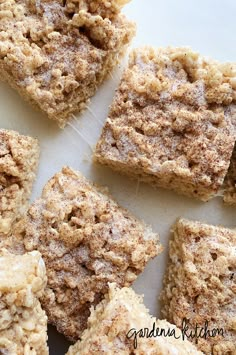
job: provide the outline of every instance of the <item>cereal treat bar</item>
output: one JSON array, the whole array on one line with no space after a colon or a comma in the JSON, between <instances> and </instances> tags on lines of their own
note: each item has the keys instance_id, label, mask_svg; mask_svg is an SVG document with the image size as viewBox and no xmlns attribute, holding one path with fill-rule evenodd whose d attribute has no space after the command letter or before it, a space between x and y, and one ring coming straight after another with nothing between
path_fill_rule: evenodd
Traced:
<instances>
[{"instance_id":1,"label":"cereal treat bar","mask_svg":"<svg viewBox=\"0 0 236 355\"><path fill-rule=\"evenodd\" d=\"M40 251L46 264L48 283L42 302L43 306L47 313L50 322L56 326L58 330L72 340L77 340L86 327L91 305L98 304L108 289L108 282L115 282L120 286L129 286L143 269L149 260L161 252L162 248L158 242L158 236L152 232L151 228L131 215L128 211L120 207L107 195L106 190L93 186L79 173L65 166L61 172L55 175L45 186L41 197L30 207L26 220L26 233L24 244L27 251L36 249Z\"/></svg>"},{"instance_id":2,"label":"cereal treat bar","mask_svg":"<svg viewBox=\"0 0 236 355\"><path fill-rule=\"evenodd\" d=\"M232 64L221 64L212 60L208 60L193 52L188 48L161 48L156 50L152 48L147 47L133 51L130 56L128 67L125 71L111 107L110 111L95 153L95 160L125 174L136 177L153 185L172 189L180 193L206 201L215 195L222 185L228 169L236 137L236 66Z\"/></svg>"},{"instance_id":3,"label":"cereal treat bar","mask_svg":"<svg viewBox=\"0 0 236 355\"><path fill-rule=\"evenodd\" d=\"M119 289L114 284L110 284L108 293L103 301L97 305L96 310L92 309L88 322L88 327L82 335L81 340L69 348L67 355L75 355L120 354L128 355L131 354L165 355L169 354L184 355L190 354L195 355L202 354L190 342L181 340L181 332L173 325L163 320L157 320L149 315L148 311L142 302L142 297L138 296L131 288L125 288ZM150 333L154 325L156 330L172 331L174 335L165 337L161 335L150 337L143 337L135 336L135 331L137 332L145 328L149 329Z\"/></svg>"},{"instance_id":4,"label":"cereal treat bar","mask_svg":"<svg viewBox=\"0 0 236 355\"><path fill-rule=\"evenodd\" d=\"M232 230L221 227L218 227L181 219L176 224L174 230L174 238L170 243L170 263L164 281L164 289L161 296L163 304L162 312L164 317L178 327L182 327L183 319L187 320L188 334L193 330L193 334L202 336L198 338L195 336L192 340L193 342L198 341L197 345L198 349L209 355L214 354L222 355L225 354L231 355L236 354L236 238L236 229ZM201 332L201 328L209 330L209 333ZM196 333L196 326L198 329Z\"/></svg>"},{"instance_id":5,"label":"cereal treat bar","mask_svg":"<svg viewBox=\"0 0 236 355\"><path fill-rule=\"evenodd\" d=\"M12 224L22 216L26 210L33 183L35 179L39 156L39 148L38 141L33 138L21 135L14 131L0 129L0 236L9 234L11 230Z\"/></svg>"},{"instance_id":6,"label":"cereal treat bar","mask_svg":"<svg viewBox=\"0 0 236 355\"><path fill-rule=\"evenodd\" d=\"M33 0L2 0L0 6L0 71L2 75L23 97L48 115L51 119L56 120L60 127L64 127L73 112L82 110L86 105L87 100L94 94L98 86L118 62L135 33L135 25L128 21L120 11L126 0L43 0L39 1Z\"/></svg>"},{"instance_id":7,"label":"cereal treat bar","mask_svg":"<svg viewBox=\"0 0 236 355\"><path fill-rule=\"evenodd\" d=\"M228 204L236 204L236 144L234 150L231 160L230 167L227 174L224 184L224 201Z\"/></svg>"},{"instance_id":8,"label":"cereal treat bar","mask_svg":"<svg viewBox=\"0 0 236 355\"><path fill-rule=\"evenodd\" d=\"M46 284L46 272L44 263L39 252L35 251L22 255L14 255L1 248L0 255L0 303L1 307L0 318L0 354L7 354L12 355L21 354L28 355L33 354L44 355L48 354L47 339L47 317L40 304L39 299L42 295Z\"/></svg>"}]
</instances>

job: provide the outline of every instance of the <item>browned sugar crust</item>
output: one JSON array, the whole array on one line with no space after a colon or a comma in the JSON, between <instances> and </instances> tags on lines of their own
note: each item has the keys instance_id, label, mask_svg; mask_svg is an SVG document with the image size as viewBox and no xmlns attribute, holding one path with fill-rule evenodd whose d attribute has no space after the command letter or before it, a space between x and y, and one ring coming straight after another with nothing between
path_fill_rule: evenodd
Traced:
<instances>
[{"instance_id":1,"label":"browned sugar crust","mask_svg":"<svg viewBox=\"0 0 236 355\"><path fill-rule=\"evenodd\" d=\"M163 250L158 242L158 236L152 232L151 228L131 215L128 211L118 206L107 194L105 190L92 185L79 173L65 167L48 182L43 190L42 197L32 204L28 212L24 244L27 251L36 249L40 251L46 264L48 283L46 291L42 301L43 306L47 313L50 322L56 326L59 332L74 340L78 339L82 332L86 327L91 305L95 305L101 300L108 289L108 282L115 282L120 286L129 286L143 270L148 261Z\"/></svg>"},{"instance_id":2,"label":"browned sugar crust","mask_svg":"<svg viewBox=\"0 0 236 355\"><path fill-rule=\"evenodd\" d=\"M43 355L48 355L47 338L47 317L40 304L39 299L42 295L47 282L45 266L39 252L35 251L22 255L14 255L9 253L1 248L0 253L0 305L1 309L0 316L0 353L12 355L28 355L32 354Z\"/></svg>"},{"instance_id":3,"label":"browned sugar crust","mask_svg":"<svg viewBox=\"0 0 236 355\"><path fill-rule=\"evenodd\" d=\"M0 240L10 233L13 223L20 219L26 211L29 197L31 192L32 186L35 179L39 156L39 147L38 142L36 139L18 134L17 132L0 129L0 236Z\"/></svg>"},{"instance_id":4,"label":"browned sugar crust","mask_svg":"<svg viewBox=\"0 0 236 355\"><path fill-rule=\"evenodd\" d=\"M107 165L120 172L150 183L155 186L173 189L180 193L199 198L204 201L214 196L222 185L228 169L236 137L235 127L236 119L236 68L235 63L222 64L202 57L188 48L165 48L155 49L147 47L134 50L130 56L128 67L125 71L111 106L110 111L95 153L95 161Z\"/></svg>"},{"instance_id":5,"label":"browned sugar crust","mask_svg":"<svg viewBox=\"0 0 236 355\"><path fill-rule=\"evenodd\" d=\"M181 339L180 331L173 325L163 320L157 320L153 317L149 315L148 311L142 302L142 298L136 294L131 288L125 288L119 289L113 284L109 284L109 291L104 300L97 305L95 310L91 309L91 314L88 321L88 327L82 335L82 339L69 348L67 355L95 355L99 354L130 355L134 354L139 355L165 355L169 354L182 355L204 355L200 352L189 342ZM170 337L159 336L157 337L141 337L137 336L137 345L136 350L134 344L134 337L127 338L127 334L131 335L131 328L137 331L147 328L152 331L154 322L156 329L163 329L166 331L174 331L178 340L174 336Z\"/></svg>"},{"instance_id":6,"label":"browned sugar crust","mask_svg":"<svg viewBox=\"0 0 236 355\"><path fill-rule=\"evenodd\" d=\"M228 204L235 205L236 203L236 144L235 146L232 157L231 158L230 167L226 176L226 178L224 184L224 201Z\"/></svg>"},{"instance_id":7,"label":"browned sugar crust","mask_svg":"<svg viewBox=\"0 0 236 355\"><path fill-rule=\"evenodd\" d=\"M169 321L181 328L183 319L186 318L190 323L189 327L194 330L197 323L198 327L204 327L205 321L209 323L208 327L210 330L214 328L223 328L224 332L224 338L220 335L215 337L208 336L206 340L202 338L196 339L194 337L193 342L198 341L197 348L207 354L222 355L226 354L233 355L236 353L236 230L232 230L221 227L217 227L187 220L181 218L174 227L174 238L170 243L170 260L168 269L164 279L164 288L161 298L163 303L162 314Z\"/></svg>"},{"instance_id":8,"label":"browned sugar crust","mask_svg":"<svg viewBox=\"0 0 236 355\"><path fill-rule=\"evenodd\" d=\"M118 62L135 33L134 24L127 20L120 10L125 1L111 0L101 0L97 1L85 0L76 1L72 0L43 0L39 1L33 0L3 0L0 5L0 71L5 78L22 96L44 112L52 119L56 120L60 127L64 127L73 112L84 109L87 101L95 92L97 87Z\"/></svg>"}]
</instances>

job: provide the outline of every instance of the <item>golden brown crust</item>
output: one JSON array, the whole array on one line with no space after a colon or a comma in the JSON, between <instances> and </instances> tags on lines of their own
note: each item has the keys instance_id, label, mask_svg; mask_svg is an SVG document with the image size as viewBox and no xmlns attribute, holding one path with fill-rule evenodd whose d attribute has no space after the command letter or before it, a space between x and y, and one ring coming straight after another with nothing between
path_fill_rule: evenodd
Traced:
<instances>
[{"instance_id":1,"label":"golden brown crust","mask_svg":"<svg viewBox=\"0 0 236 355\"><path fill-rule=\"evenodd\" d=\"M113 284L109 284L109 292L101 303L97 305L95 310L91 309L91 314L88 321L88 327L82 335L82 339L69 348L67 355L95 355L99 354L118 355L127 355L131 354L140 355L165 355L169 354L182 355L198 355L202 354L189 342L181 339L180 331L173 325L163 320L157 320L149 315L147 310L142 302L142 298L136 294L131 288L125 288L119 289ZM134 337L130 331L132 329L138 331L148 327L150 331L153 327L154 322L157 329L172 330L179 339L175 339L175 336L169 337L160 336L154 337L137 337L137 345L136 350L134 344ZM127 338L128 333L129 339Z\"/></svg>"},{"instance_id":2,"label":"golden brown crust","mask_svg":"<svg viewBox=\"0 0 236 355\"><path fill-rule=\"evenodd\" d=\"M186 318L190 323L190 329L195 329L196 324L201 327L208 321L209 323L209 329L223 328L224 336L220 335L213 337L208 336L206 340L202 338L198 339L198 348L207 354L215 354L220 355L227 354L234 355L236 351L236 258L235 249L236 251L236 230L232 230L221 227L217 227L181 219L177 223L174 229L174 238L170 243L170 263L164 281L164 289L161 297L163 304L162 312L164 317L169 321L181 327L183 319Z\"/></svg>"},{"instance_id":3,"label":"golden brown crust","mask_svg":"<svg viewBox=\"0 0 236 355\"><path fill-rule=\"evenodd\" d=\"M199 198L205 201L214 196L222 185L228 169L236 137L235 125L236 119L236 74L235 63L229 64L222 64L206 59L186 48L163 48L156 50L148 47L141 49L136 49L131 54L128 67L124 74L110 109L109 115L95 153L95 161L105 164L121 172L148 182L155 186L170 188L187 195Z\"/></svg>"},{"instance_id":4,"label":"golden brown crust","mask_svg":"<svg viewBox=\"0 0 236 355\"><path fill-rule=\"evenodd\" d=\"M96 1L86 0L75 1L69 0L65 2L61 0L43 0L39 2L32 0L3 0L0 5L0 70L3 76L19 93L36 107L40 109L53 119L62 127L66 124L72 113L85 107L86 102L94 93L97 87L117 63L131 40L135 31L133 23L129 22L119 11L123 1L105 0Z\"/></svg>"},{"instance_id":5,"label":"golden brown crust","mask_svg":"<svg viewBox=\"0 0 236 355\"><path fill-rule=\"evenodd\" d=\"M128 286L134 281L139 273L143 270L149 259L155 257L162 249L158 242L158 236L152 232L151 228L135 218L126 210L120 207L108 196L106 192L92 185L79 173L66 167L48 182L43 190L42 197L33 204L28 211L24 244L27 251L36 249L40 251L46 264L48 280L48 285L42 303L48 315L50 322L56 325L57 329L71 339L78 339L81 333L86 327L90 306L98 303L107 291L108 282L116 282L121 286Z\"/></svg>"},{"instance_id":6,"label":"golden brown crust","mask_svg":"<svg viewBox=\"0 0 236 355\"><path fill-rule=\"evenodd\" d=\"M39 156L39 147L38 142L36 139L18 134L17 132L0 129L0 235L0 239L7 235L11 232L12 226L17 220L19 220L26 211L33 183L35 179Z\"/></svg>"},{"instance_id":7,"label":"golden brown crust","mask_svg":"<svg viewBox=\"0 0 236 355\"><path fill-rule=\"evenodd\" d=\"M39 252L35 251L19 256L14 255L9 253L5 250L1 249L0 254L0 304L1 308L0 317L0 353L3 354L48 355L47 338L47 318L45 313L42 309L39 300L43 293L47 280L45 266Z\"/></svg>"}]
</instances>

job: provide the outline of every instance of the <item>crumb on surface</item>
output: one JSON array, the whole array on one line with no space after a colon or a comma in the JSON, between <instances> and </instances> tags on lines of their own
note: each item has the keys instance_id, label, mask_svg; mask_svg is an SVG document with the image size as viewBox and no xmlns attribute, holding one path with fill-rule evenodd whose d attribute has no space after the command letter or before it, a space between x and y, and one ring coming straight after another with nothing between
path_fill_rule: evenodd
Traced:
<instances>
[{"instance_id":1,"label":"crumb on surface","mask_svg":"<svg viewBox=\"0 0 236 355\"><path fill-rule=\"evenodd\" d=\"M171 189L189 196L196 197L205 201L216 195L222 185L228 169L236 137L236 63L230 63L222 64L203 57L188 48L164 48L154 49L149 47L132 50L128 66L124 72L121 82L113 101L100 139L97 145L94 157L95 161L106 165L120 172L147 182L153 185Z\"/></svg>"}]
</instances>

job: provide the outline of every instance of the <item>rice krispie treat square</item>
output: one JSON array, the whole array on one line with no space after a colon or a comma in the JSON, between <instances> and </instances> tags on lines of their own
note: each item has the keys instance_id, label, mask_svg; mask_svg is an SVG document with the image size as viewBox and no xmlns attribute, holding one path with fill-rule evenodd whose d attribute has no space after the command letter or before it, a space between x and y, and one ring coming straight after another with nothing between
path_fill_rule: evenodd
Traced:
<instances>
[{"instance_id":1,"label":"rice krispie treat square","mask_svg":"<svg viewBox=\"0 0 236 355\"><path fill-rule=\"evenodd\" d=\"M234 150L231 160L230 167L226 176L226 178L224 184L224 200L227 204L231 204L232 205L236 204L236 144Z\"/></svg>"},{"instance_id":2,"label":"rice krispie treat square","mask_svg":"<svg viewBox=\"0 0 236 355\"><path fill-rule=\"evenodd\" d=\"M19 256L9 253L5 250L1 248L0 255L0 303L1 307L0 318L0 353L12 355L21 354L35 354L44 355L48 354L47 339L47 317L40 304L39 299L42 295L47 282L45 266L43 261L39 252L35 251Z\"/></svg>"},{"instance_id":3,"label":"rice krispie treat square","mask_svg":"<svg viewBox=\"0 0 236 355\"><path fill-rule=\"evenodd\" d=\"M196 197L204 201L208 200L216 194L222 185L228 169L236 137L236 63L221 64L212 60L206 59L188 48L161 48L156 50L152 48L146 47L132 51L130 57L128 67L125 71L111 106L108 118L97 146L94 158L98 162L106 165L118 171L160 187L169 188L186 195Z\"/></svg>"},{"instance_id":4,"label":"rice krispie treat square","mask_svg":"<svg viewBox=\"0 0 236 355\"><path fill-rule=\"evenodd\" d=\"M38 165L39 155L39 145L37 140L31 137L21 135L16 132L3 129L0 129L0 236L8 235L10 233L13 223L20 219L26 211L29 197L31 192L32 186L36 176L36 170Z\"/></svg>"},{"instance_id":5,"label":"rice krispie treat square","mask_svg":"<svg viewBox=\"0 0 236 355\"><path fill-rule=\"evenodd\" d=\"M91 309L91 314L88 321L88 327L82 335L81 340L69 348L67 355L76 355L119 354L129 355L133 354L164 355L170 354L183 355L199 355L204 353L196 350L198 349L188 341L182 340L180 330L173 325L163 320L157 320L150 315L142 302L142 297L138 296L131 288L125 288L119 289L114 284L110 284L108 293L103 301L96 306L96 309ZM162 335L149 337L140 335L142 330L144 335L145 329L151 332L155 323L155 329L163 329L166 333L171 330L175 335L165 337Z\"/></svg>"},{"instance_id":6,"label":"rice krispie treat square","mask_svg":"<svg viewBox=\"0 0 236 355\"><path fill-rule=\"evenodd\" d=\"M120 11L126 1L120 0L65 0L43 0L39 1L13 0L2 0L0 6L0 73L23 97L45 113L52 119L57 121L60 127L64 127L73 112L84 109L88 100L95 92L98 86L118 62L135 33L135 25L128 21Z\"/></svg>"},{"instance_id":7,"label":"rice krispie treat square","mask_svg":"<svg viewBox=\"0 0 236 355\"><path fill-rule=\"evenodd\" d=\"M174 227L174 238L170 243L170 261L168 269L164 279L164 289L162 293L161 299L163 303L162 313L165 318L179 327L182 326L183 319L187 319L188 335L192 329L193 334L201 334L199 338L195 336L192 340L193 342L197 341L197 348L207 354L217 354L219 355L236 353L236 230L232 230L221 227L208 225L183 219L180 219ZM207 329L211 332L206 334L206 339L204 339L204 331L200 333L201 328ZM205 328L206 322L209 323ZM198 329L195 333L197 325Z\"/></svg>"},{"instance_id":8,"label":"rice krispie treat square","mask_svg":"<svg viewBox=\"0 0 236 355\"><path fill-rule=\"evenodd\" d=\"M65 166L61 172L56 174L45 186L41 198L35 201L30 208L26 218L24 245L27 251L36 250L40 251L46 264L48 283L44 296L41 301L43 306L47 313L50 322L56 326L58 331L62 333L72 340L77 340L86 327L91 305L96 305L104 296L108 289L108 282L115 282L120 286L129 286L143 270L148 261L163 250L159 243L158 235L152 232L151 228L131 215L128 211L120 207L107 195L107 191L92 185L79 173Z\"/></svg>"}]
</instances>

